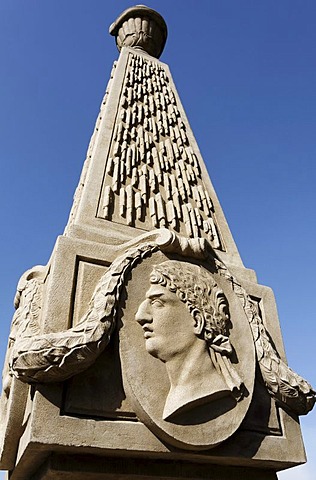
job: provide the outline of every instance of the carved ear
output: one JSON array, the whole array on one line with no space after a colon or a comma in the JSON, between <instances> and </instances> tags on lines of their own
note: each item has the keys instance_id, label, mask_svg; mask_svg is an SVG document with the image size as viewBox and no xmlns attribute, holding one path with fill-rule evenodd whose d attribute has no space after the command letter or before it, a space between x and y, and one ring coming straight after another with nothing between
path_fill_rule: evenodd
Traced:
<instances>
[{"instance_id":1,"label":"carved ear","mask_svg":"<svg viewBox=\"0 0 316 480\"><path fill-rule=\"evenodd\" d=\"M194 332L196 335L200 335L202 333L204 326L205 321L204 318L203 314L196 308L192 311L192 315L194 319Z\"/></svg>"}]
</instances>

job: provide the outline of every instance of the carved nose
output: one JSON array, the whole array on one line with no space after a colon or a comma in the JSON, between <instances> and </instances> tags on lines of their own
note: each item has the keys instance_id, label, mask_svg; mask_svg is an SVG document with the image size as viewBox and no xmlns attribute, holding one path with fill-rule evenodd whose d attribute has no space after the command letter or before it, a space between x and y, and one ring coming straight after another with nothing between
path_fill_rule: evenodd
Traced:
<instances>
[{"instance_id":1,"label":"carved nose","mask_svg":"<svg viewBox=\"0 0 316 480\"><path fill-rule=\"evenodd\" d=\"M152 321L152 316L150 311L149 304L148 300L144 300L140 305L135 316L136 321L142 326L146 323L148 323Z\"/></svg>"}]
</instances>

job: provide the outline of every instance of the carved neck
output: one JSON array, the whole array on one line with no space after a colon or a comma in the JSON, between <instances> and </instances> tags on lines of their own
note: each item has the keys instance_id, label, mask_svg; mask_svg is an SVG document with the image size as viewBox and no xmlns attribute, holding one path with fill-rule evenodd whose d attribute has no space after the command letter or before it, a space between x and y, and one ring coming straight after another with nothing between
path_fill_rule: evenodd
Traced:
<instances>
[{"instance_id":1,"label":"carved neck","mask_svg":"<svg viewBox=\"0 0 316 480\"><path fill-rule=\"evenodd\" d=\"M214 369L204 341L198 339L188 351L181 352L175 355L169 360L166 363L166 367L172 389L180 386L185 385L194 378L203 374L207 374L210 370Z\"/></svg>"},{"instance_id":2,"label":"carved neck","mask_svg":"<svg viewBox=\"0 0 316 480\"><path fill-rule=\"evenodd\" d=\"M224 381L215 369L211 360L204 341L195 345L189 352L185 352L175 356L169 361L165 363L171 386L167 397L163 414L163 418L167 419L181 412L181 413L200 404L205 403L212 398L214 399L231 393Z\"/></svg>"}]
</instances>

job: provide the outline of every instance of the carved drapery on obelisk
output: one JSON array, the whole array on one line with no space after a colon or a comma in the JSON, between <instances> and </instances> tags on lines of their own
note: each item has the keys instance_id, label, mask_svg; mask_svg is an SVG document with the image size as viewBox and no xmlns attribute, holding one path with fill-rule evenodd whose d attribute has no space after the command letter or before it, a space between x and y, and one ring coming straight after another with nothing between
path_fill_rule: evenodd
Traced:
<instances>
[{"instance_id":1,"label":"carved drapery on obelisk","mask_svg":"<svg viewBox=\"0 0 316 480\"><path fill-rule=\"evenodd\" d=\"M98 216L141 228L146 218L150 217L152 228L170 227L176 231L191 237L206 236L214 248L223 248L220 238L212 201L202 179L200 166L188 138L185 125L181 117L169 78L164 67L148 58L131 53L128 64L112 140L98 212Z\"/></svg>"},{"instance_id":2,"label":"carved drapery on obelisk","mask_svg":"<svg viewBox=\"0 0 316 480\"><path fill-rule=\"evenodd\" d=\"M102 219L115 224L149 231L155 228L167 228L190 238L205 237L215 249L230 253L228 245L234 244L215 194L210 184L203 162L171 77L168 66L152 56L161 54L167 35L167 28L161 16L147 7L137 6L125 11L110 28L110 33L116 36L118 48L122 50L119 61L115 62L96 126L89 148L87 157L66 231L67 236L78 215L84 218L87 205L94 209L95 222L102 230ZM97 173L102 182L95 206L91 198L84 200L84 187L89 181L89 170L94 157L99 155L104 168ZM98 153L98 141L103 141L107 135L107 147ZM106 123L105 118L111 116L111 130ZM239 255L234 245L233 253Z\"/></svg>"}]
</instances>

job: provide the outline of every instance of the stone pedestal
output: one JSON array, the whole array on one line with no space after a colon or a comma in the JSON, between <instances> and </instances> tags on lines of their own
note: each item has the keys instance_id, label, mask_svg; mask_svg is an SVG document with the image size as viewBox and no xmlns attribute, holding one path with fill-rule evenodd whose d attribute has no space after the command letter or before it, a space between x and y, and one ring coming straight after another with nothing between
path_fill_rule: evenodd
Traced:
<instances>
[{"instance_id":1,"label":"stone pedestal","mask_svg":"<svg viewBox=\"0 0 316 480\"><path fill-rule=\"evenodd\" d=\"M185 462L181 461L152 460L141 458L123 458L109 457L105 459L87 455L78 456L74 455L61 455L55 454L50 456L37 474L32 478L35 480L70 480L74 479L79 480L123 480L127 479L140 480L195 480L199 479L212 480L273 480L277 479L275 472L267 470L238 467L233 467L214 465L189 464Z\"/></svg>"}]
</instances>

